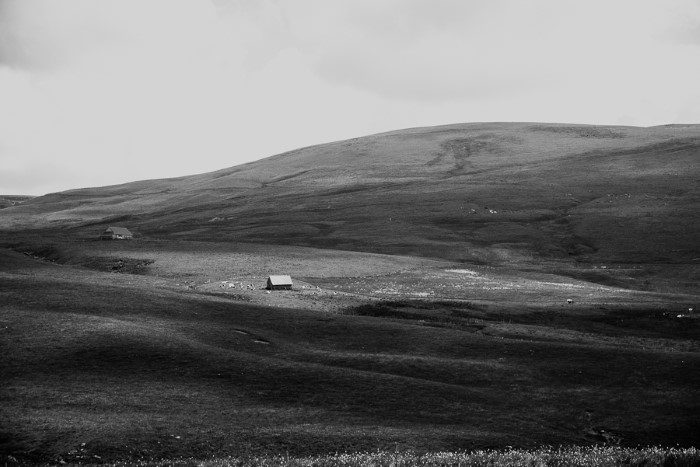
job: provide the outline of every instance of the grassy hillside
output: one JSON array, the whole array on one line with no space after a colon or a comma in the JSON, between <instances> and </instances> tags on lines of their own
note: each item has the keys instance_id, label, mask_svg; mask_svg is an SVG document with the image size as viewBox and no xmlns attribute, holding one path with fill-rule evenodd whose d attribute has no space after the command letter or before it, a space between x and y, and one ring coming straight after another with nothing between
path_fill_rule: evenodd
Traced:
<instances>
[{"instance_id":1,"label":"grassy hillside","mask_svg":"<svg viewBox=\"0 0 700 467\"><path fill-rule=\"evenodd\" d=\"M393 300L366 297L358 284L359 295L344 297L354 278L371 278L361 269L378 270L377 281L386 274L394 284L423 270L427 276L449 265L402 258L308 250L251 249L245 245L198 244L196 256L188 243L95 243L103 253L73 243L32 254L0 250L0 344L1 406L0 453L29 461L76 461L275 454L308 455L332 452L410 449L421 451L595 443L694 445L699 436L697 387L700 383L700 329L695 314L678 319L679 297L601 289L584 303L562 308L570 290L558 293L557 308L547 297L559 288L552 278L517 284L504 301L427 300L392 294ZM271 261L306 271L311 289L268 294L248 275L256 290L211 288L231 274L259 274ZM105 262L86 262L85 257L127 260L136 257L155 260L137 274L105 271ZM519 305L513 298L540 290L543 306ZM286 301L340 302L338 307L279 306ZM482 286L466 282L466 298ZM323 283L332 272L336 285ZM323 262L326 271L312 272Z\"/></svg>"},{"instance_id":2,"label":"grassy hillside","mask_svg":"<svg viewBox=\"0 0 700 467\"><path fill-rule=\"evenodd\" d=\"M648 128L537 124L499 124L493 123L410 129L301 149L255 162L206 174L166 180L143 181L118 186L75 190L45 196L3 212L0 228L35 227L71 228L71 235L94 236L105 224L124 224L146 236L288 244L440 257L452 260L485 263L523 261L533 258L573 259L591 263L622 263L699 264L700 248L696 233L700 226L700 126L685 125Z\"/></svg>"},{"instance_id":3,"label":"grassy hillside","mask_svg":"<svg viewBox=\"0 0 700 467\"><path fill-rule=\"evenodd\" d=\"M563 448L555 449L549 447L535 450L519 450L510 448L505 450L480 450L472 452L437 452L425 453L386 451L367 453L337 453L330 455L296 458L284 455L243 458L239 457L214 459L197 463L202 467L247 467L263 465L273 467L362 467L366 466L381 467L527 467L534 466L617 467L621 465L639 467L652 465L674 467L687 467L700 465L700 452L696 449L664 449L656 447L636 449L612 447L572 448ZM184 459L175 461L146 462L142 465L155 467L166 466L187 466L192 464L193 459Z\"/></svg>"},{"instance_id":4,"label":"grassy hillside","mask_svg":"<svg viewBox=\"0 0 700 467\"><path fill-rule=\"evenodd\" d=\"M8 207L15 206L31 199L35 197L31 196L10 195L0 195L0 209L6 208Z\"/></svg>"},{"instance_id":5,"label":"grassy hillside","mask_svg":"<svg viewBox=\"0 0 700 467\"><path fill-rule=\"evenodd\" d=\"M648 128L496 123L410 129L296 150L267 159L206 174L55 193L1 209L0 220L0 462L104 462L189 458L236 462L256 456L272 463L277 455L308 456L382 450L415 452L552 445L694 446L700 438L700 323L697 311L700 294L700 126L671 126ZM293 291L267 293L262 287L268 274L291 274L296 284ZM136 234L133 241L99 242L96 237L108 225L126 226Z\"/></svg>"}]
</instances>

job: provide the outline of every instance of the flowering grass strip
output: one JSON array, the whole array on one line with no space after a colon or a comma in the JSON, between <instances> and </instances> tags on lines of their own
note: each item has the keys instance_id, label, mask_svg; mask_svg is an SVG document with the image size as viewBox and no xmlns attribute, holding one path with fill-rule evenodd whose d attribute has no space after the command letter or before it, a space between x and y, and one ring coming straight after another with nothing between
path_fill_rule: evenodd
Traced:
<instances>
[{"instance_id":1,"label":"flowering grass strip","mask_svg":"<svg viewBox=\"0 0 700 467\"><path fill-rule=\"evenodd\" d=\"M630 448L603 446L575 447L545 447L533 450L512 449L502 450L479 450L468 452L450 452L418 453L410 451L387 451L334 454L308 457L270 456L248 457L231 457L207 460L185 459L172 460L131 462L127 465L137 465L145 467L163 467L167 466L184 467L196 466L201 467L623 467L650 467L654 466L673 467L700 467L700 451L696 448L664 448L660 447ZM117 463L108 465L115 467L125 466L128 464Z\"/></svg>"}]
</instances>

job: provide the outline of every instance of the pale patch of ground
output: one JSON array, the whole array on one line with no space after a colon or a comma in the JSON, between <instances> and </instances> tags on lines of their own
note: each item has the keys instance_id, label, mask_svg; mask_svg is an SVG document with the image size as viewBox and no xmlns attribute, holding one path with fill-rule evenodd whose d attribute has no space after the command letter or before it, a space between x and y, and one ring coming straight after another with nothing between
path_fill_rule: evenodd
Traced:
<instances>
[{"instance_id":1,"label":"pale patch of ground","mask_svg":"<svg viewBox=\"0 0 700 467\"><path fill-rule=\"evenodd\" d=\"M664 308L674 313L681 313L697 301L697 297L645 292L603 285L553 274L500 267L472 265L465 269L464 264L415 257L386 255L291 246L238 243L139 241L125 242L89 242L67 245L74 264L98 262L102 270L109 270L109 265L133 262L147 264L138 270L140 277L157 287L170 287L220 296L232 300L267 306L336 312L378 300L414 299L421 300L453 300L512 307L584 309L591 307L634 303L660 309L677 300L678 306ZM265 291L267 277L273 274L290 274L295 286L291 291ZM114 274L125 281L132 274Z\"/></svg>"},{"instance_id":2,"label":"pale patch of ground","mask_svg":"<svg viewBox=\"0 0 700 467\"><path fill-rule=\"evenodd\" d=\"M403 271L418 270L442 266L447 267L453 263L444 261L405 256L375 254L336 250L330 250L293 246L239 243L134 241L130 242L93 242L82 245L80 254L87 256L110 257L146 258L155 261L148 267L151 275L178 277L191 277L197 280L221 281L236 278L249 278L253 281L264 280L271 274L288 274L294 277L359 277L392 274Z\"/></svg>"},{"instance_id":3,"label":"pale patch of ground","mask_svg":"<svg viewBox=\"0 0 700 467\"><path fill-rule=\"evenodd\" d=\"M349 307L357 306L375 299L351 293L326 289L314 285L308 282L293 279L293 290L265 290L265 281L254 280L249 277L241 277L221 282L210 282L196 286L196 291L217 294L232 300L248 302L252 304L274 307L311 310L329 312L339 312Z\"/></svg>"},{"instance_id":4,"label":"pale patch of ground","mask_svg":"<svg viewBox=\"0 0 700 467\"><path fill-rule=\"evenodd\" d=\"M546 308L566 306L571 309L632 301L639 303L643 302L651 306L668 302L669 296L601 285L550 274L506 270L498 268L475 266L466 275L463 269L443 269L433 268L421 270L402 271L394 274L352 278L336 277L317 279L315 283L327 289L380 298L393 299L404 297L466 301L486 303L518 303L524 306L538 306Z\"/></svg>"}]
</instances>

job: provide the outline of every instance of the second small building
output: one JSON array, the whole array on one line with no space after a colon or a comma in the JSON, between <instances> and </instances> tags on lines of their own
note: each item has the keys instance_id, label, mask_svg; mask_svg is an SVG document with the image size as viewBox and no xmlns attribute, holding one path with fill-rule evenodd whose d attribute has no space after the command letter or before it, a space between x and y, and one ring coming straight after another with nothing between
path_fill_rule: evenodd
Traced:
<instances>
[{"instance_id":1,"label":"second small building","mask_svg":"<svg viewBox=\"0 0 700 467\"><path fill-rule=\"evenodd\" d=\"M118 240L127 239L132 239L133 237L132 233L126 228L122 227L109 227L98 237L102 240L109 240L120 239Z\"/></svg>"}]
</instances>

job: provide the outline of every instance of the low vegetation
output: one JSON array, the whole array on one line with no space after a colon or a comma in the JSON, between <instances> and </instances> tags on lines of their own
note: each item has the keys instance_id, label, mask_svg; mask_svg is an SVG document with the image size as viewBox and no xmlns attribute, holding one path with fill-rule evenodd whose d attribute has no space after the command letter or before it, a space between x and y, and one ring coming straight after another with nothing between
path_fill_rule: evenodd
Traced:
<instances>
[{"instance_id":1,"label":"low vegetation","mask_svg":"<svg viewBox=\"0 0 700 467\"><path fill-rule=\"evenodd\" d=\"M0 350L1 398L0 452L24 462L106 462L172 459L269 459L282 452L297 459L343 452L475 450L508 446L529 450L545 444L694 446L699 435L697 389L700 385L700 327L694 314L682 319L663 311L677 306L671 294L645 312L646 293L625 293L628 305L618 302L603 309L595 299L569 305L560 293L557 307L519 307L507 302L394 296L390 300L323 287L268 293L262 287L223 289L212 279L226 280L224 265L246 258L245 271L257 274L279 254L279 262L306 272L310 284L320 256L327 272L337 258L347 258L351 268L385 268L389 282L414 281L420 266L441 278L446 264L406 258L301 250L261 248L257 253L248 246L196 245L198 256L219 258L213 271L193 259L183 264L175 260L195 245L162 243L94 243L106 258L151 258L155 261L133 275L84 263L97 252L78 243L56 243L50 248L30 248L23 253L0 249ZM543 297L556 292L559 281L532 281ZM355 277L335 276L331 284L354 284ZM274 305L296 300L302 300L298 309ZM511 293L530 293L520 284ZM465 299L475 290L462 288ZM315 303L315 312L302 305Z\"/></svg>"},{"instance_id":2,"label":"low vegetation","mask_svg":"<svg viewBox=\"0 0 700 467\"><path fill-rule=\"evenodd\" d=\"M587 271L584 276L600 283L659 292L696 290L698 281L700 211L698 192L700 125L643 128L513 123L491 123L405 130L305 148L234 168L177 179L141 181L118 186L82 189L43 196L3 210L0 229L58 229L75 237L92 238L108 225L125 225L144 237L176 240L241 241L429 257L485 265L540 264L544 260L571 261L586 265L620 265L627 271ZM656 266L654 273L641 276L633 265Z\"/></svg>"},{"instance_id":3,"label":"low vegetation","mask_svg":"<svg viewBox=\"0 0 700 467\"><path fill-rule=\"evenodd\" d=\"M444 452L426 453L381 451L370 453L340 453L310 457L291 457L287 455L248 457L231 457L206 460L188 458L184 459L169 459L164 461L143 460L127 464L145 467L260 467L461 467L573 467L695 467L700 466L700 451L694 448L625 448L605 446L567 447L554 448L548 447L531 450L508 449L504 450L482 450L467 452ZM121 467L126 463L105 464L105 467Z\"/></svg>"},{"instance_id":4,"label":"low vegetation","mask_svg":"<svg viewBox=\"0 0 700 467\"><path fill-rule=\"evenodd\" d=\"M209 174L57 193L29 200L1 197L0 227L0 462L29 464L349 466L372 465L646 465L697 466L700 434L700 265L699 126L641 128L519 124L476 124L400 131L304 149ZM265 291L263 282L269 274L292 274L294 291ZM96 241L106 226L125 226L136 233L133 241Z\"/></svg>"}]
</instances>

